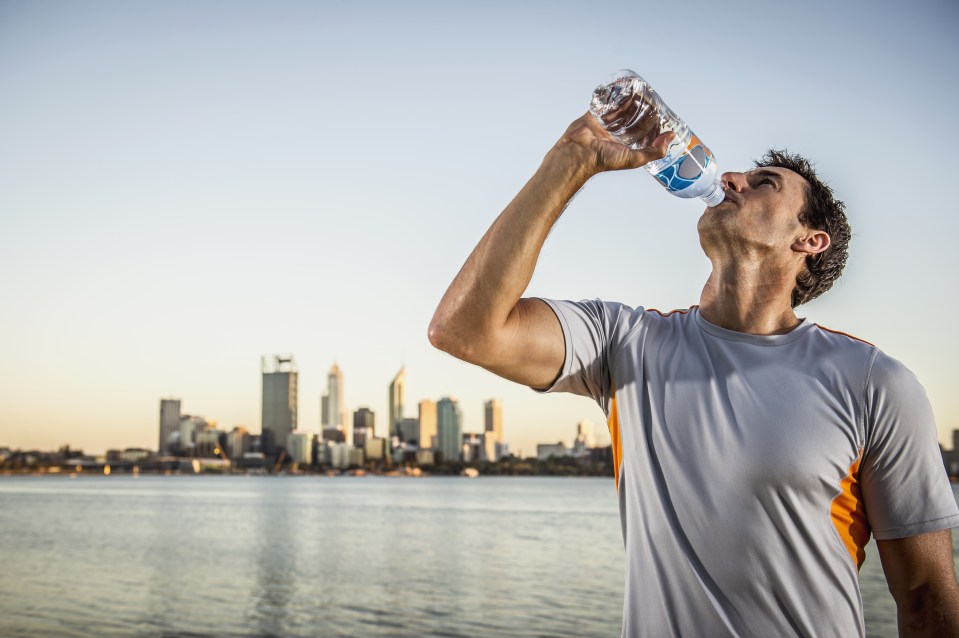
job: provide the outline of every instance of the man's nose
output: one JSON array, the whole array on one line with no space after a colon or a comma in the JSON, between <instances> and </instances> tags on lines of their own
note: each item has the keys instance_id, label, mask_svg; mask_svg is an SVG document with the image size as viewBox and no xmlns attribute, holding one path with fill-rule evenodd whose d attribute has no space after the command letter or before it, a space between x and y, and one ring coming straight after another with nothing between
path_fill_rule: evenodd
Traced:
<instances>
[{"instance_id":1,"label":"man's nose","mask_svg":"<svg viewBox=\"0 0 959 638\"><path fill-rule=\"evenodd\" d=\"M732 190L736 192L741 192L747 185L747 180L745 174L740 172L726 172L721 175L721 179L725 190Z\"/></svg>"}]
</instances>

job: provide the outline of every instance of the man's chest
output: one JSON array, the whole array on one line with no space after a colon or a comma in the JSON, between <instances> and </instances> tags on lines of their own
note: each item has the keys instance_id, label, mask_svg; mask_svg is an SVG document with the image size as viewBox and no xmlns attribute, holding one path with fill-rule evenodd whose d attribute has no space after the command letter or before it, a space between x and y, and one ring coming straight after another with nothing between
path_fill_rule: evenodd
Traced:
<instances>
[{"instance_id":1,"label":"man's chest","mask_svg":"<svg viewBox=\"0 0 959 638\"><path fill-rule=\"evenodd\" d=\"M669 473L690 472L719 475L738 483L768 486L814 484L844 474L862 447L860 393L861 385L827 362L810 355L790 358L790 351L764 348L676 347L668 341L640 345L623 353L613 371L618 415L625 452L636 460L652 459Z\"/></svg>"}]
</instances>

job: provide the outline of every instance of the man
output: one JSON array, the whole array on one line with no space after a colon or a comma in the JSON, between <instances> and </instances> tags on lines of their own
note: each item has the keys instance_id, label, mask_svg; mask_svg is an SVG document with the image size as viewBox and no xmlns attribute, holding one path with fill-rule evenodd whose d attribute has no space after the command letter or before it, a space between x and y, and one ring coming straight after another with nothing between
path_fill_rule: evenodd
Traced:
<instances>
[{"instance_id":1,"label":"man","mask_svg":"<svg viewBox=\"0 0 959 638\"><path fill-rule=\"evenodd\" d=\"M950 528L959 524L959 513L940 460L931 408L912 373L872 345L797 318L793 308L827 290L842 271L850 232L841 206L802 158L773 152L753 171L723 174L725 201L704 212L698 226L701 244L713 267L696 307L668 314L601 301L567 302L522 298L547 234L575 193L598 172L635 168L664 155L670 136L661 134L648 149L632 150L618 143L588 114L575 121L546 156L540 168L481 239L439 304L428 332L434 346L509 379L545 391L568 391L593 397L608 414L627 563L623 636L851 636L864 634L858 571L870 532L875 536L903 635L959 636L959 594L953 562Z\"/></svg>"}]
</instances>

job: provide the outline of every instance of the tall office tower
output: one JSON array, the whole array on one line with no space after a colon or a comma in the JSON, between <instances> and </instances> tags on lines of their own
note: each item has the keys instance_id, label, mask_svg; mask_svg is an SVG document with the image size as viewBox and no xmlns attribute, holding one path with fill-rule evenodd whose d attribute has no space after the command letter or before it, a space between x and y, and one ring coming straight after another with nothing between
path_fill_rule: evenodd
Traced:
<instances>
[{"instance_id":1,"label":"tall office tower","mask_svg":"<svg viewBox=\"0 0 959 638\"><path fill-rule=\"evenodd\" d=\"M365 443L374 437L374 413L368 408L364 407L360 407L353 413L353 443L355 447L365 448Z\"/></svg>"},{"instance_id":2,"label":"tall office tower","mask_svg":"<svg viewBox=\"0 0 959 638\"><path fill-rule=\"evenodd\" d=\"M499 442L503 442L503 427L502 406L500 401L496 399L491 399L484 402L485 422L485 431L492 433L495 441Z\"/></svg>"},{"instance_id":3,"label":"tall office tower","mask_svg":"<svg viewBox=\"0 0 959 638\"><path fill-rule=\"evenodd\" d=\"M438 445L437 436L437 403L429 399L420 401L418 408L419 432L419 447L422 449L430 449L434 448Z\"/></svg>"},{"instance_id":4,"label":"tall office tower","mask_svg":"<svg viewBox=\"0 0 959 638\"><path fill-rule=\"evenodd\" d=\"M298 384L298 372L292 355L283 356L275 355L270 361L265 357L261 357L262 385L262 407L261 418L262 438L261 443L265 456L277 456L285 447L288 435L297 428Z\"/></svg>"},{"instance_id":5,"label":"tall office tower","mask_svg":"<svg viewBox=\"0 0 959 638\"><path fill-rule=\"evenodd\" d=\"M322 398L321 407L322 439L337 442L345 442L347 433L347 425L344 413L343 388L343 374L335 362L327 375L327 392Z\"/></svg>"},{"instance_id":6,"label":"tall office tower","mask_svg":"<svg viewBox=\"0 0 959 638\"><path fill-rule=\"evenodd\" d=\"M405 368L402 367L389 385L389 420L387 424L387 430L386 437L390 438L395 435L400 436L399 425L403 418L404 412L405 384Z\"/></svg>"},{"instance_id":7,"label":"tall office tower","mask_svg":"<svg viewBox=\"0 0 959 638\"><path fill-rule=\"evenodd\" d=\"M323 398L321 405L322 409L322 427L326 427L345 426L343 392L343 376L341 371L335 362L327 375L327 391Z\"/></svg>"},{"instance_id":8,"label":"tall office tower","mask_svg":"<svg viewBox=\"0 0 959 638\"><path fill-rule=\"evenodd\" d=\"M449 462L461 460L462 448L462 413L457 400L451 397L444 397L437 402L437 408L438 450L442 453L444 461Z\"/></svg>"},{"instance_id":9,"label":"tall office tower","mask_svg":"<svg viewBox=\"0 0 959 638\"><path fill-rule=\"evenodd\" d=\"M181 404L181 400L177 399L161 399L160 404L159 440L158 453L161 457L170 453L169 447L171 443L170 437L178 431L179 427Z\"/></svg>"}]
</instances>

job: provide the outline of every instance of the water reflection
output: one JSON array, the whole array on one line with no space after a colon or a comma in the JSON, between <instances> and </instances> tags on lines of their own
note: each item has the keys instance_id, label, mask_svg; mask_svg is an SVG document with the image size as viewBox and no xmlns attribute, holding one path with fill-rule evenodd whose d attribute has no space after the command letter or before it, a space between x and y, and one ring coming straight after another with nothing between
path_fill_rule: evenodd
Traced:
<instances>
[{"instance_id":1,"label":"water reflection","mask_svg":"<svg viewBox=\"0 0 959 638\"><path fill-rule=\"evenodd\" d=\"M413 479L296 477L142 477L137 481L112 475L96 479L14 478L0 480L0 557L0 611L3 637L48 635L153 636L543 636L617 635L620 631L624 563L615 492L607 480L456 478ZM872 636L895 636L895 611L874 552L861 572L868 633Z\"/></svg>"},{"instance_id":2,"label":"water reflection","mask_svg":"<svg viewBox=\"0 0 959 638\"><path fill-rule=\"evenodd\" d=\"M252 546L256 564L256 576L255 585L249 593L249 599L253 601L252 619L260 634L266 636L280 636L286 633L285 623L295 581L297 577L294 558L300 555L290 509L273 497L270 490L263 489L258 493L255 511L255 541ZM266 480L281 481L284 479L266 477ZM268 487L264 482L259 487Z\"/></svg>"}]
</instances>

